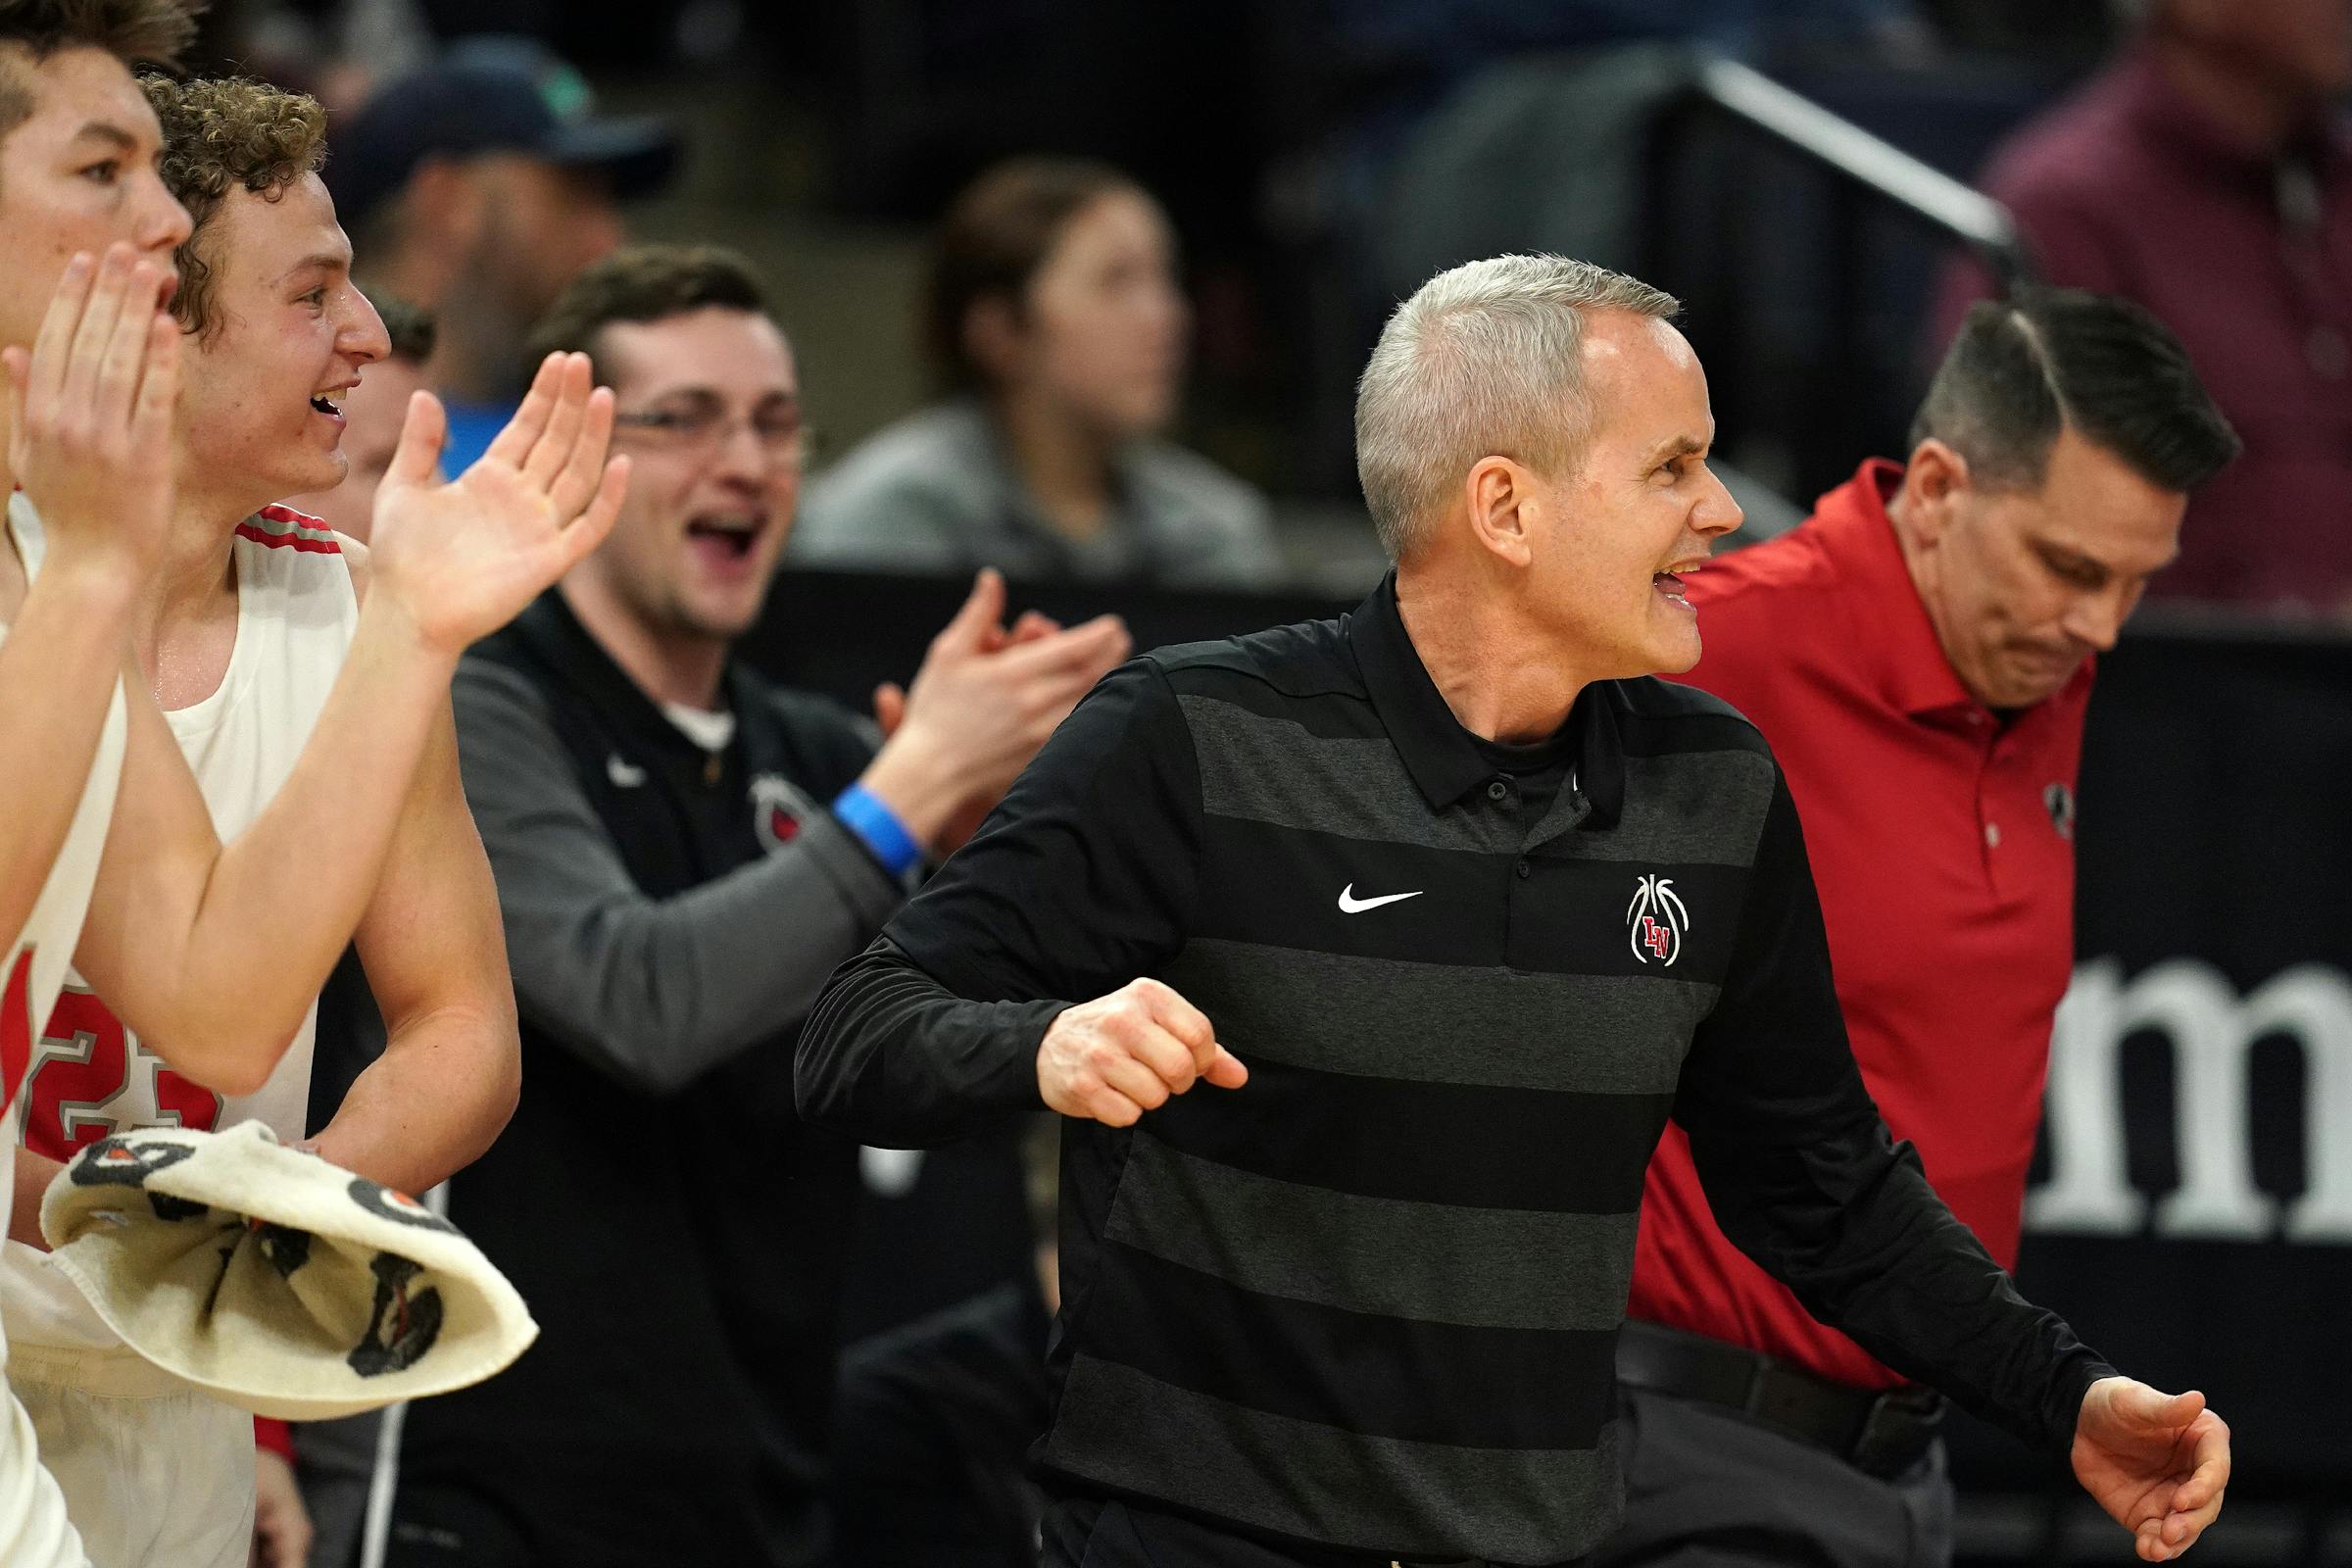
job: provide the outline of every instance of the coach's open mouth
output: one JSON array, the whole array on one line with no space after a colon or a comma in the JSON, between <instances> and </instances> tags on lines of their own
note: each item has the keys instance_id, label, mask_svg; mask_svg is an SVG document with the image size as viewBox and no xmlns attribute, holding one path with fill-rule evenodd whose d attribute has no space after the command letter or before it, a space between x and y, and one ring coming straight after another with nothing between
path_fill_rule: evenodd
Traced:
<instances>
[{"instance_id":1,"label":"coach's open mouth","mask_svg":"<svg viewBox=\"0 0 2352 1568\"><path fill-rule=\"evenodd\" d=\"M1690 609L1686 593L1685 577L1703 568L1705 558L1701 557L1672 564L1667 569L1654 573L1652 579L1653 589L1670 602L1686 610Z\"/></svg>"}]
</instances>

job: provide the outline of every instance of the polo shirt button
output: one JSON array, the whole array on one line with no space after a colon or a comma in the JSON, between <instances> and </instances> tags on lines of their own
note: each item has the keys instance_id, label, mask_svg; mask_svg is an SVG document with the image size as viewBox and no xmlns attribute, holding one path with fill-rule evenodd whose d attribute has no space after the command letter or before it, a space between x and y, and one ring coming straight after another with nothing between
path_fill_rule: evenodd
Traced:
<instances>
[{"instance_id":1,"label":"polo shirt button","mask_svg":"<svg viewBox=\"0 0 2352 1568\"><path fill-rule=\"evenodd\" d=\"M1984 827L1984 839L1987 847L1997 849L2001 841L2000 829L1997 824L1987 822Z\"/></svg>"},{"instance_id":2,"label":"polo shirt button","mask_svg":"<svg viewBox=\"0 0 2352 1568\"><path fill-rule=\"evenodd\" d=\"M1527 879L1531 874L1531 865L1528 860L1520 859L1515 866L1515 874L1522 879Z\"/></svg>"},{"instance_id":3,"label":"polo shirt button","mask_svg":"<svg viewBox=\"0 0 2352 1568\"><path fill-rule=\"evenodd\" d=\"M1509 793L1509 785L1501 779L1496 779L1490 783L1487 792L1490 799L1498 802L1506 799Z\"/></svg>"}]
</instances>

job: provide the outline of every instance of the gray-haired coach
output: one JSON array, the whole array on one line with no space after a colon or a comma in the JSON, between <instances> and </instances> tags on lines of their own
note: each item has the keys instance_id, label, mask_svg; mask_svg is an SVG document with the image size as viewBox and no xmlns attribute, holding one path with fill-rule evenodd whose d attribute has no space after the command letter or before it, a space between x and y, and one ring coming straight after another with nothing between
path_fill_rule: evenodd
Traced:
<instances>
[{"instance_id":1,"label":"gray-haired coach","mask_svg":"<svg viewBox=\"0 0 2352 1568\"><path fill-rule=\"evenodd\" d=\"M1661 292L1559 258L1502 257L1442 273L1393 317L1364 375L1357 411L1358 469L1396 571L1352 616L1150 655L1113 672L1060 728L983 830L830 986L803 1037L797 1086L806 1115L869 1142L942 1142L1043 1103L1067 1115L1054 1418L1037 1455L1054 1490L1045 1561L1090 1568L1569 1561L1607 1535L1621 1506L1611 1379L1646 1160L1669 1114L1682 1125L1724 1231L1872 1354L2037 1445L2061 1452L2152 1562L2182 1551L2220 1508L2229 1434L2194 1394L2169 1397L2115 1374L2056 1317L2026 1302L1888 1137L1849 1054L1795 810L1758 732L1714 698L1651 678L1696 662L1700 632L1680 585L1740 514L1704 464L1714 430L1703 375Z\"/></svg>"}]
</instances>

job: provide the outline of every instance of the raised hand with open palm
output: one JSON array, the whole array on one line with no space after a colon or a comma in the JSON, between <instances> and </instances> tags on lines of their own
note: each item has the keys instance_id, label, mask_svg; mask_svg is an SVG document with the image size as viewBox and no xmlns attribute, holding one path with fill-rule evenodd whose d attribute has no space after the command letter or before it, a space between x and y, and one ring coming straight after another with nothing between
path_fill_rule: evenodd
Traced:
<instances>
[{"instance_id":1,"label":"raised hand with open palm","mask_svg":"<svg viewBox=\"0 0 2352 1568\"><path fill-rule=\"evenodd\" d=\"M440 480L437 466L447 418L437 398L420 391L411 401L399 447L375 501L372 523L370 599L387 597L404 612L426 646L451 657L501 626L603 541L618 513L627 483L628 458L606 460L612 420L612 391L593 387L589 360L580 354L553 354L543 363L520 409L479 461L453 481Z\"/></svg>"}]
</instances>

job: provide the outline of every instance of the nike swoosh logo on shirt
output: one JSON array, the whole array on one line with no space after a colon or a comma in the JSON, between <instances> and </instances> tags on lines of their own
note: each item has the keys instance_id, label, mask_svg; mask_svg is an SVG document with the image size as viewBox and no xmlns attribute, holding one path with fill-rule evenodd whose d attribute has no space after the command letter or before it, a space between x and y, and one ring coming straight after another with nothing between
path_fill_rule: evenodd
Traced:
<instances>
[{"instance_id":1,"label":"nike swoosh logo on shirt","mask_svg":"<svg viewBox=\"0 0 2352 1568\"><path fill-rule=\"evenodd\" d=\"M1419 896L1423 890L1360 899L1353 897L1351 882L1343 891L1337 903L1342 911L1352 914Z\"/></svg>"},{"instance_id":2,"label":"nike swoosh logo on shirt","mask_svg":"<svg viewBox=\"0 0 2352 1568\"><path fill-rule=\"evenodd\" d=\"M612 784L621 788L634 788L645 784L648 775L643 767L630 763L617 754L611 754L608 762L608 776Z\"/></svg>"}]
</instances>

